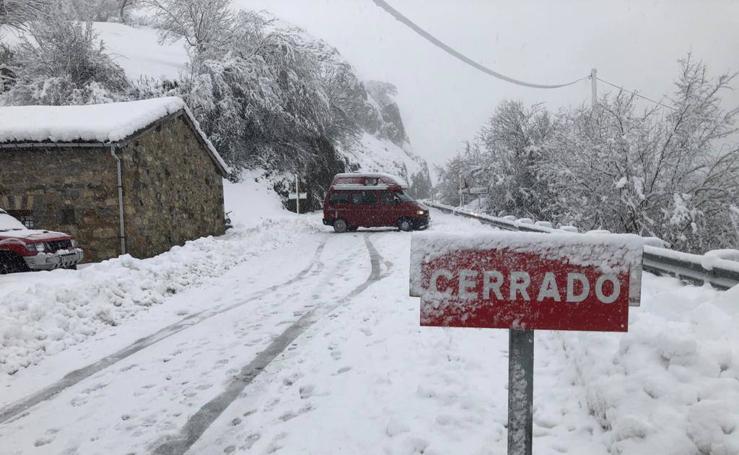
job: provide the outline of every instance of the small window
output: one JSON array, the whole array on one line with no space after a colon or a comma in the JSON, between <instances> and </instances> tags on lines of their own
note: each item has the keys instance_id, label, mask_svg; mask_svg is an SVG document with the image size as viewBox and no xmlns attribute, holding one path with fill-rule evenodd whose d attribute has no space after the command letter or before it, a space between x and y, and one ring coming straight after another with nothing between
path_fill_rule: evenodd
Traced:
<instances>
[{"instance_id":1,"label":"small window","mask_svg":"<svg viewBox=\"0 0 739 455\"><path fill-rule=\"evenodd\" d=\"M61 224L66 225L72 225L76 224L76 219L75 212L74 208L64 208L61 212Z\"/></svg>"},{"instance_id":2,"label":"small window","mask_svg":"<svg viewBox=\"0 0 739 455\"><path fill-rule=\"evenodd\" d=\"M350 203L350 198L348 193L332 193L329 200L331 204L346 204Z\"/></svg>"},{"instance_id":3,"label":"small window","mask_svg":"<svg viewBox=\"0 0 739 455\"><path fill-rule=\"evenodd\" d=\"M354 204L371 205L376 204L377 200L377 196L376 192L372 191L364 191L352 193L352 203Z\"/></svg>"},{"instance_id":4,"label":"small window","mask_svg":"<svg viewBox=\"0 0 739 455\"><path fill-rule=\"evenodd\" d=\"M399 200L394 193L390 192L383 192L382 195L381 200L383 205L393 205L398 204Z\"/></svg>"}]
</instances>

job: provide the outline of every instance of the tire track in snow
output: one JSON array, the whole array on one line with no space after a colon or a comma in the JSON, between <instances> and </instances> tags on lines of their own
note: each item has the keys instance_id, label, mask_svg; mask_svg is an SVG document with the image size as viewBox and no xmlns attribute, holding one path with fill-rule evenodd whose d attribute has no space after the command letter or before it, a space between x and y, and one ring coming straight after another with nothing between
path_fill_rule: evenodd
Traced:
<instances>
[{"instance_id":1,"label":"tire track in snow","mask_svg":"<svg viewBox=\"0 0 739 455\"><path fill-rule=\"evenodd\" d=\"M360 294L372 284L381 280L389 275L392 263L384 260L365 233L364 240L370 256L371 272L368 278L363 283L328 307L315 307L301 317L276 338L248 364L227 384L226 389L203 406L191 416L177 435L167 437L167 441L155 447L151 452L158 455L177 455L186 453L228 406L236 400L246 387L254 381L264 369L296 339L318 320L319 310L324 314L328 314L335 309ZM383 262L388 269L385 273L381 273L381 266Z\"/></svg>"},{"instance_id":2,"label":"tire track in snow","mask_svg":"<svg viewBox=\"0 0 739 455\"><path fill-rule=\"evenodd\" d=\"M140 351L204 321L244 305L275 291L282 287L290 285L305 279L313 269L317 272L323 269L323 263L319 260L328 239L323 239L317 248L309 265L288 280L256 292L245 300L225 307L211 309L192 314L148 336L139 339L130 345L89 365L70 372L58 381L40 390L5 407L0 409L0 424L13 421L26 416L31 408L51 398L97 373L123 360Z\"/></svg>"}]
</instances>

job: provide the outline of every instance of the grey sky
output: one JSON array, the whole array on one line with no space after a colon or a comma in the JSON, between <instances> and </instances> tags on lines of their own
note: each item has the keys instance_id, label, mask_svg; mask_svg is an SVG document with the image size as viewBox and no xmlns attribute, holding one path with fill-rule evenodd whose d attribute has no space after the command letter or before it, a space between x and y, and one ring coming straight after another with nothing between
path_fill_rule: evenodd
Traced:
<instances>
[{"instance_id":1,"label":"grey sky","mask_svg":"<svg viewBox=\"0 0 739 455\"><path fill-rule=\"evenodd\" d=\"M691 50L694 57L707 63L712 73L739 70L739 2L726 0L688 1L673 0L667 1L581 1L407 0L386 1L443 41L481 63L509 76L537 83L561 83L587 75L592 67L598 68L600 77L658 99L672 90L671 82L677 75L677 60ZM564 89L548 90L525 88L492 78L456 60L425 41L374 5L373 0L234 0L241 6L253 9L265 9L335 46L355 67L363 78L390 81L399 88L398 99L415 151L437 165L460 151L463 141L472 137L500 101L507 98L520 99L528 103L543 102L551 109L590 102L589 80ZM739 95L734 93L726 105L739 105ZM601 85L603 92L611 89Z\"/></svg>"}]
</instances>

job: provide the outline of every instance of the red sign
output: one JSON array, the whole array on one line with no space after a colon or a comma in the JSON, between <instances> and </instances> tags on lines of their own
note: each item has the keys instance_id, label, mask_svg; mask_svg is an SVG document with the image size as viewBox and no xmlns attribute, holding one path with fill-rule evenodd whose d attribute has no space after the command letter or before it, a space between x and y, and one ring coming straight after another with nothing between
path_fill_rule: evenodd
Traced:
<instances>
[{"instance_id":1,"label":"red sign","mask_svg":"<svg viewBox=\"0 0 739 455\"><path fill-rule=\"evenodd\" d=\"M628 328L628 311L630 302L638 304L640 283L642 244L638 237L626 235L553 234L496 232L488 235L462 236L442 235L430 233L414 235L411 254L411 295L421 296L421 325L432 326L601 331L625 332Z\"/></svg>"}]
</instances>

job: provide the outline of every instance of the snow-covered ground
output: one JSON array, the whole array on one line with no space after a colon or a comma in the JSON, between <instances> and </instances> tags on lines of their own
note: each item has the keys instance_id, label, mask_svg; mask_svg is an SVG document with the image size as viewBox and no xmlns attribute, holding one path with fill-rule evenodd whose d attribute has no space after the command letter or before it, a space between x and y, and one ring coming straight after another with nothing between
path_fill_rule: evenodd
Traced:
<instances>
[{"instance_id":1,"label":"snow-covered ground","mask_svg":"<svg viewBox=\"0 0 739 455\"><path fill-rule=\"evenodd\" d=\"M247 453L324 454L497 454L506 452L507 332L503 330L420 328L418 300L408 297L409 234L383 229L338 235L321 224L319 214L297 216L284 211L266 183L248 174L243 184L226 186L226 204L237 227L223 238L201 239L149 260L122 258L81 269L0 277L0 339L4 373L0 377L0 453L7 454ZM721 292L706 288L683 286L675 280L645 274L642 307L631 309L629 334L536 333L534 451L538 454L662 454L739 454L739 334L739 289ZM431 229L441 232L488 232L487 225L433 211Z\"/></svg>"}]
</instances>

